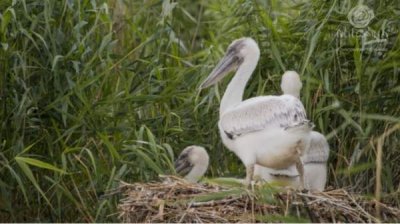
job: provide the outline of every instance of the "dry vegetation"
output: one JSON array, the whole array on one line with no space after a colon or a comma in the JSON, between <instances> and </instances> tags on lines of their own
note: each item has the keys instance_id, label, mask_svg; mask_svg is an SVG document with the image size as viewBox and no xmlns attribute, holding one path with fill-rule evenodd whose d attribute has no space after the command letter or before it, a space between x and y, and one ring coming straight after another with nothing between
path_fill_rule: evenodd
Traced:
<instances>
[{"instance_id":1,"label":"dry vegetation","mask_svg":"<svg viewBox=\"0 0 400 224\"><path fill-rule=\"evenodd\" d=\"M278 191L268 186L257 186L252 190L236 187L230 187L213 184L193 184L179 178L171 176L163 176L161 182L141 183L128 184L122 181L120 187L109 194L123 193L119 206L119 218L124 222L144 222L148 223L161 222L197 223L234 222L315 222L319 223L326 222L366 223L377 222L400 222L400 209L355 194L351 194L343 189L337 189L314 193L289 190L283 191Z\"/></svg>"}]
</instances>

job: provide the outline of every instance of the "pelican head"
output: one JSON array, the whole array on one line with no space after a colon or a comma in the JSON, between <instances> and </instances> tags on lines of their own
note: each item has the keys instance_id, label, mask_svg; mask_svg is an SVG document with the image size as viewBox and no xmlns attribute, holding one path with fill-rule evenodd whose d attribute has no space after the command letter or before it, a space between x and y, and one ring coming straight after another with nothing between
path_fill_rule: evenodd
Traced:
<instances>
[{"instance_id":1,"label":"pelican head","mask_svg":"<svg viewBox=\"0 0 400 224\"><path fill-rule=\"evenodd\" d=\"M297 72L293 71L287 71L283 74L281 82L281 88L284 94L292 95L298 98L300 97L300 91L302 87L302 83L299 76Z\"/></svg>"},{"instance_id":2,"label":"pelican head","mask_svg":"<svg viewBox=\"0 0 400 224\"><path fill-rule=\"evenodd\" d=\"M203 176L206 171L208 167L209 161L209 157L207 151L203 147L199 146L194 146L194 145L185 148L181 153L178 158L175 162L175 168L177 173L183 176L187 180L191 182L196 182Z\"/></svg>"},{"instance_id":3,"label":"pelican head","mask_svg":"<svg viewBox=\"0 0 400 224\"><path fill-rule=\"evenodd\" d=\"M230 44L224 56L216 66L204 82L200 85L200 89L208 87L216 83L224 77L231 71L235 71L243 64L250 61L257 64L260 54L260 50L256 42L252 38L244 37L246 38L241 38L234 41Z\"/></svg>"}]
</instances>

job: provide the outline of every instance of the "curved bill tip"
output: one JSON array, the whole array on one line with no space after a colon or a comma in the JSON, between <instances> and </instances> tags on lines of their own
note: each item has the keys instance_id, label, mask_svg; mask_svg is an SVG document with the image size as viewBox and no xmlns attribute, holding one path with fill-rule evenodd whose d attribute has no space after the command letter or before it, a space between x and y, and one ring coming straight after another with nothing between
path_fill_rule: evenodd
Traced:
<instances>
[{"instance_id":1,"label":"curved bill tip","mask_svg":"<svg viewBox=\"0 0 400 224\"><path fill-rule=\"evenodd\" d=\"M315 128L315 124L312 122L309 123L311 129Z\"/></svg>"},{"instance_id":2,"label":"curved bill tip","mask_svg":"<svg viewBox=\"0 0 400 224\"><path fill-rule=\"evenodd\" d=\"M206 88L218 82L219 81L227 74L238 67L242 61L242 59L235 54L233 53L227 53L220 61L213 70L210 74L203 82L198 88L202 89Z\"/></svg>"},{"instance_id":3,"label":"curved bill tip","mask_svg":"<svg viewBox=\"0 0 400 224\"><path fill-rule=\"evenodd\" d=\"M203 81L204 82L200 84L199 89L200 90L204 89L210 86L209 84Z\"/></svg>"}]
</instances>

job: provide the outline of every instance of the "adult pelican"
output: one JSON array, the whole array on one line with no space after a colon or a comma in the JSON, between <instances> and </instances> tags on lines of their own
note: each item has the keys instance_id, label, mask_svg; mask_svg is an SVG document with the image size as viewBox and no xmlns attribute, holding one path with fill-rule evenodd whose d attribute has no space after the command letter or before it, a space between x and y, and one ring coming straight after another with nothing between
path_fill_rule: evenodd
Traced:
<instances>
[{"instance_id":1,"label":"adult pelican","mask_svg":"<svg viewBox=\"0 0 400 224\"><path fill-rule=\"evenodd\" d=\"M310 132L310 143L304 154L301 158L304 168L304 188L308 190L315 191L324 191L327 180L327 162L329 155L329 147L328 143L326 139L321 133L314 131ZM275 182L279 183L296 188L301 187L300 179L299 178L299 174L294 165L290 166L289 168L283 169L273 169L257 165L255 167L254 176L264 181L269 182Z\"/></svg>"},{"instance_id":2,"label":"adult pelican","mask_svg":"<svg viewBox=\"0 0 400 224\"><path fill-rule=\"evenodd\" d=\"M221 101L219 114L220 118L218 124L219 129L222 140L226 147L237 155L246 167L246 173L245 184L249 185L253 178L255 164L275 169L283 169L295 164L300 176L301 182L304 187L303 167L300 157L303 153L309 142L308 136L312 129L312 125L307 119L305 110L300 100L292 95L270 96L261 96L248 99L243 101L243 95L245 87L254 70L259 60L260 52L258 45L252 38L242 38L232 42L228 48L224 56L207 78L201 85L200 88L206 88L216 83L232 70L236 70L236 73L230 82Z\"/></svg>"},{"instance_id":3,"label":"adult pelican","mask_svg":"<svg viewBox=\"0 0 400 224\"><path fill-rule=\"evenodd\" d=\"M195 183L203 176L207 169L209 164L209 157L207 151L203 147L194 145L185 148L181 153L178 158L175 162L175 169L177 173L183 176L187 181Z\"/></svg>"},{"instance_id":4,"label":"adult pelican","mask_svg":"<svg viewBox=\"0 0 400 224\"><path fill-rule=\"evenodd\" d=\"M314 131L310 132L310 143L304 154L301 158L304 165L304 174L305 188L309 190L318 191L322 191L324 190L327 178L327 162L329 155L329 146L327 140L321 133ZM256 165L254 175L263 180L270 182L282 182L288 185L296 188L299 187L299 175L294 166L284 169L278 170ZM281 84L281 88L284 94L292 95L298 98L300 97L300 92L302 85L299 75L293 71L286 71L282 77Z\"/></svg>"}]
</instances>

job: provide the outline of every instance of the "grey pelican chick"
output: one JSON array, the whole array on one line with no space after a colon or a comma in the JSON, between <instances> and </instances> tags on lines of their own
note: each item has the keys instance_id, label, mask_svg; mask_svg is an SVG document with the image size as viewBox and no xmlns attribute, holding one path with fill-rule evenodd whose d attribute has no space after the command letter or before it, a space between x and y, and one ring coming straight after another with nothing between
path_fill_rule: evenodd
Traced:
<instances>
[{"instance_id":1,"label":"grey pelican chick","mask_svg":"<svg viewBox=\"0 0 400 224\"><path fill-rule=\"evenodd\" d=\"M275 169L285 169L295 164L300 176L301 181L303 181L303 167L300 158L309 142L308 136L313 127L307 119L305 110L301 102L298 98L291 95L271 96L259 96L243 100L243 95L246 85L257 65L260 55L260 51L256 42L250 38L242 38L232 42L228 48L224 56L199 88L206 88L216 83L224 77L231 71L237 71L230 82L222 98L220 106L218 126L221 138L225 146L236 154L242 161L246 168L246 175L245 184L249 185L253 178L255 164Z\"/></svg>"},{"instance_id":2,"label":"grey pelican chick","mask_svg":"<svg viewBox=\"0 0 400 224\"><path fill-rule=\"evenodd\" d=\"M307 150L305 154L303 155L302 159L304 166L305 184L305 188L310 190L317 191L324 191L327 179L327 161L329 157L329 145L324 135L313 130L310 134L311 135L310 140L310 146Z\"/></svg>"},{"instance_id":3,"label":"grey pelican chick","mask_svg":"<svg viewBox=\"0 0 400 224\"><path fill-rule=\"evenodd\" d=\"M209 157L207 151L203 147L194 145L186 147L181 153L175 162L175 169L178 174L182 176L187 180L194 183L198 181L204 174L207 170L209 163Z\"/></svg>"},{"instance_id":4,"label":"grey pelican chick","mask_svg":"<svg viewBox=\"0 0 400 224\"><path fill-rule=\"evenodd\" d=\"M318 191L322 191L324 190L327 178L327 162L329 155L329 146L327 140L321 133L314 131L310 132L310 143L304 154L301 158L304 168L304 174L305 188L309 190ZM260 166L255 166L255 175L259 178L268 182L283 182L287 185L296 188L298 188L300 184L299 175L294 166L284 169L278 170ZM282 77L281 84L281 88L284 94L292 95L298 98L300 97L300 92L302 85L299 75L294 71L286 71Z\"/></svg>"}]
</instances>

